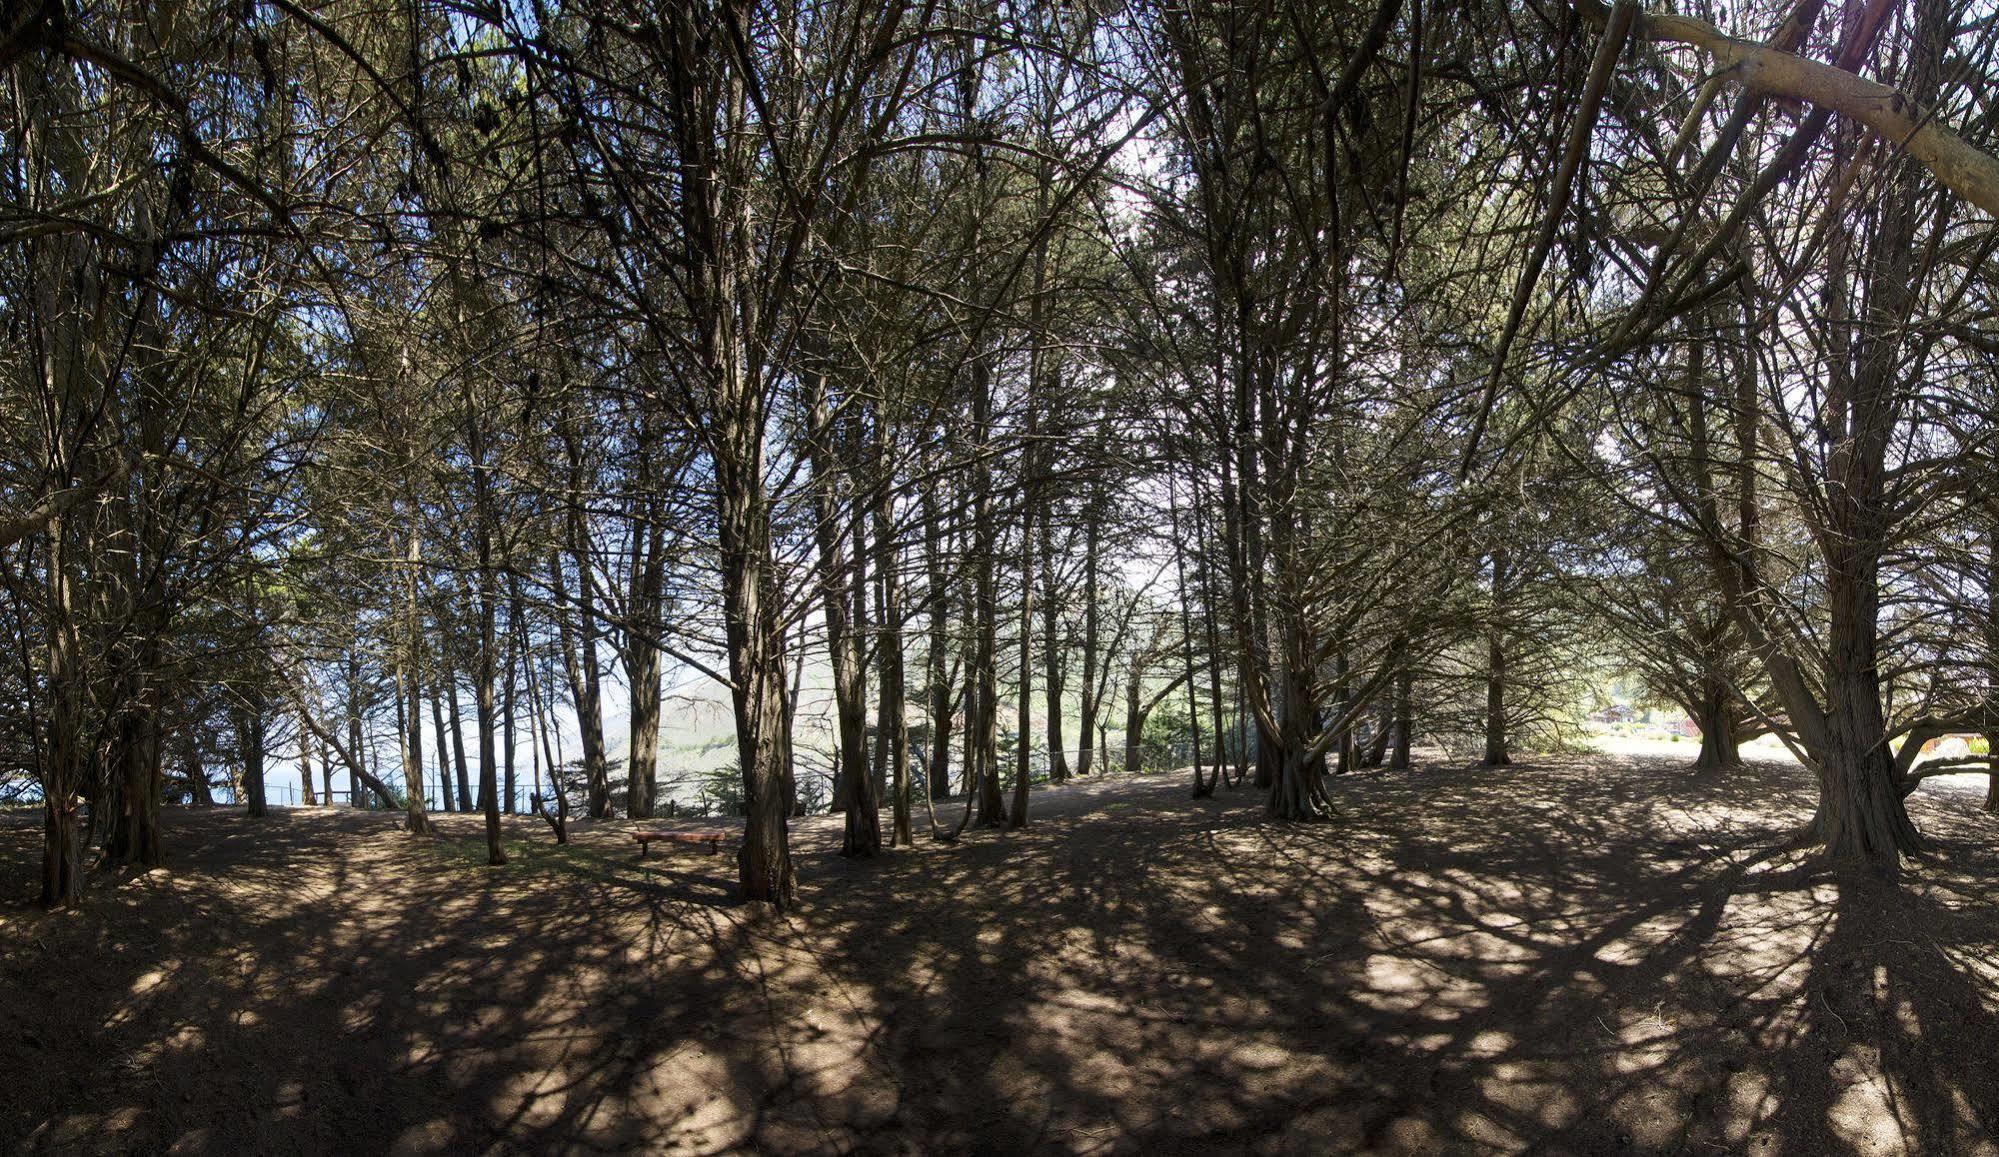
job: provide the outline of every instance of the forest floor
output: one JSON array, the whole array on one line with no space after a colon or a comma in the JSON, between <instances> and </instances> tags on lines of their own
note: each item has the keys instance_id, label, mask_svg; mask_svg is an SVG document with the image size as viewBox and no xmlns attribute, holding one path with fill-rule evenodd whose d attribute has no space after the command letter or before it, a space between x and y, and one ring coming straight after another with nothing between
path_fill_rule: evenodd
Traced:
<instances>
[{"instance_id":1,"label":"forest floor","mask_svg":"<svg viewBox=\"0 0 1999 1157\"><path fill-rule=\"evenodd\" d=\"M1833 878L1781 842L1811 811L1808 778L1793 764L1698 778L1666 758L1622 753L1491 770L1437 766L1336 780L1337 821L1312 827L1267 823L1253 791L1193 802L1182 777L1098 780L1036 794L1033 826L853 863L838 857L839 819L795 825L802 908L780 919L732 906L733 859L686 848L636 860L626 823L580 824L572 847L555 848L537 819L509 821L509 867L484 868L477 817L444 817L439 839L407 840L391 814L284 810L255 825L228 811L172 814L167 868L121 880L99 877L81 911L43 916L30 906L38 830L18 812L0 822L0 1145L25 1152L814 1152L1999 1153L1999 824L1961 784L1931 780L1911 803L1937 854L1894 886Z\"/></svg>"}]
</instances>

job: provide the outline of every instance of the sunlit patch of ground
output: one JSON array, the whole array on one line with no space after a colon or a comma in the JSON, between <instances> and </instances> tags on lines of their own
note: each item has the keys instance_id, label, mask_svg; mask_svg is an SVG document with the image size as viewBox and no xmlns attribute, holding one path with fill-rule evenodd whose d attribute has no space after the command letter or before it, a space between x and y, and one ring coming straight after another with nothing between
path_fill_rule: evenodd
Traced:
<instances>
[{"instance_id":1,"label":"sunlit patch of ground","mask_svg":"<svg viewBox=\"0 0 1999 1157\"><path fill-rule=\"evenodd\" d=\"M0 1140L25 1152L1002 1151L1998 1153L1999 934L1993 818L1977 811L1984 782L1927 782L1913 810L1939 850L1895 887L1834 879L1783 841L1811 811L1809 780L1793 763L1697 777L1680 768L1693 746L1662 744L1497 771L1440 766L1335 781L1336 821L1311 827L1268 823L1252 791L1193 802L1186 777L1091 782L1038 794L1028 833L980 832L861 863L839 859L837 819L797 822L803 911L773 920L731 906L732 861L687 849L636 861L625 823L581 824L573 847L555 848L535 822L510 823L510 866L483 867L476 818L445 817L443 839L408 840L388 815L287 811L255 825L230 812L173 816L167 870L96 884L84 911L44 917L18 901L0 912ZM33 889L34 817L0 818L0 882L19 901Z\"/></svg>"}]
</instances>

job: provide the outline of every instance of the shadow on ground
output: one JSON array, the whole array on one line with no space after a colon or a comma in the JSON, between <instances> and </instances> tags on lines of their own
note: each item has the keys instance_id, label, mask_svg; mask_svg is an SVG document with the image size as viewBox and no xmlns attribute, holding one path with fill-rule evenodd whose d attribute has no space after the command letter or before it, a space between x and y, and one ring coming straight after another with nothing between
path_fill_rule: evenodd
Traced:
<instances>
[{"instance_id":1,"label":"shadow on ground","mask_svg":"<svg viewBox=\"0 0 1999 1157\"><path fill-rule=\"evenodd\" d=\"M448 816L442 839L403 838L392 817L331 811L174 816L168 870L99 885L84 911L43 917L28 907L36 834L24 817L0 827L0 878L17 902L0 910L0 1137L22 1152L1032 1151L1998 1153L1999 928L1992 821L1961 796L1925 795L1915 809L1939 854L1896 887L1836 880L1778 845L1810 810L1803 773L1775 765L1710 779L1646 761L1597 758L1501 771L1445 769L1337 781L1338 821L1315 826L1270 825L1249 793L1195 803L1180 780L1103 781L1042 793L1030 832L986 832L861 864L839 859L837 820L806 820L796 832L805 905L800 916L763 920L730 905L732 861L687 851L636 862L624 824L583 825L574 847L558 849L524 821L511 828L513 864L484 868L475 819Z\"/></svg>"}]
</instances>

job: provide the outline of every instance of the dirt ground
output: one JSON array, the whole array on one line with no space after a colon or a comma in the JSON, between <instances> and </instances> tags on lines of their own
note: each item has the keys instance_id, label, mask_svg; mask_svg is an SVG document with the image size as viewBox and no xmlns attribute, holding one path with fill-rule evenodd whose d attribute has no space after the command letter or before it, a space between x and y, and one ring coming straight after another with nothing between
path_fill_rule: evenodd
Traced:
<instances>
[{"instance_id":1,"label":"dirt ground","mask_svg":"<svg viewBox=\"0 0 1999 1157\"><path fill-rule=\"evenodd\" d=\"M1810 811L1808 782L1794 765L1698 779L1666 760L1627 754L1492 771L1443 767L1335 782L1340 819L1317 827L1268 824L1252 791L1196 803L1179 777L1093 782L1037 794L1034 826L858 863L839 858L837 819L796 825L803 911L773 920L730 906L733 862L688 848L636 861L624 822L585 826L566 851L525 818L510 825L512 866L484 868L475 818L446 817L444 839L408 840L390 815L285 811L253 824L228 811L172 816L169 868L125 880L99 878L84 910L44 917L30 906L37 830L16 814L0 836L0 1143L25 1152L1076 1152L1999 1153L1999 821L1938 780L1912 802L1937 855L1896 887L1836 880L1778 845Z\"/></svg>"}]
</instances>

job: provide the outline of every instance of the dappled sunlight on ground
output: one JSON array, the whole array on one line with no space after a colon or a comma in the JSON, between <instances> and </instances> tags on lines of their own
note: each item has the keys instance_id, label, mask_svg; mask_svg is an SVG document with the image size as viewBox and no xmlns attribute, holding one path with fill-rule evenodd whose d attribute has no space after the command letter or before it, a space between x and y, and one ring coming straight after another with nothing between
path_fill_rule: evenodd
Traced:
<instances>
[{"instance_id":1,"label":"dappled sunlight on ground","mask_svg":"<svg viewBox=\"0 0 1999 1157\"><path fill-rule=\"evenodd\" d=\"M1174 1150L1476 1152L1997 1153L1999 910L1990 897L1995 825L1964 792L1919 792L1914 812L1939 852L1896 887L1835 880L1782 842L1810 814L1811 792L1795 765L1697 777L1655 757L1606 754L1497 771L1440 767L1335 780L1336 821L1312 826L1270 824L1251 792L1191 801L1184 778L1097 781L1038 794L1030 832L982 832L861 863L839 859L837 818L797 823L803 910L780 920L730 906L733 860L684 849L637 861L624 823L583 824L566 850L526 820L510 825L512 865L484 867L476 817L445 817L443 839L407 840L392 816L301 810L254 825L228 812L173 817L168 870L100 884L83 912L42 917L17 902L0 913L0 974L15 997L0 1008L0 1133L30 1151L725 1151ZM10 896L31 890L35 834L25 817L0 830Z\"/></svg>"}]
</instances>

